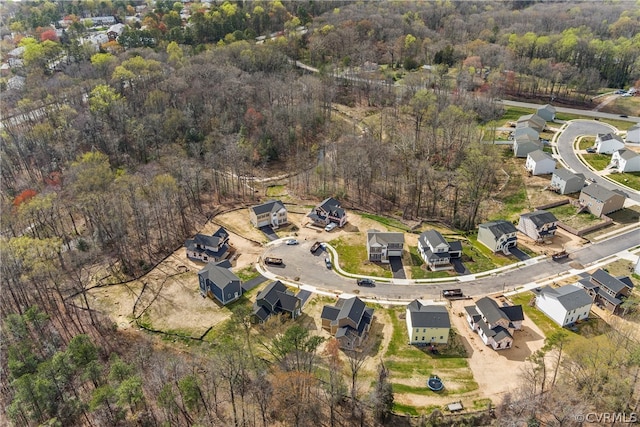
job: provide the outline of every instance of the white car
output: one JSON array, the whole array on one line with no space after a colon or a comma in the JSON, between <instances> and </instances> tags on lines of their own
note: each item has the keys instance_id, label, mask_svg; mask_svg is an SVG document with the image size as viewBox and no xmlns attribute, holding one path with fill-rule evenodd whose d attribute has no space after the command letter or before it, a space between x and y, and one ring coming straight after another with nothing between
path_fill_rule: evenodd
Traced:
<instances>
[{"instance_id":1,"label":"white car","mask_svg":"<svg viewBox=\"0 0 640 427\"><path fill-rule=\"evenodd\" d=\"M330 223L325 227L325 231L329 232L336 228L337 226L337 224L335 223Z\"/></svg>"},{"instance_id":2,"label":"white car","mask_svg":"<svg viewBox=\"0 0 640 427\"><path fill-rule=\"evenodd\" d=\"M295 239L290 239L286 241L286 245L298 245L299 242Z\"/></svg>"}]
</instances>

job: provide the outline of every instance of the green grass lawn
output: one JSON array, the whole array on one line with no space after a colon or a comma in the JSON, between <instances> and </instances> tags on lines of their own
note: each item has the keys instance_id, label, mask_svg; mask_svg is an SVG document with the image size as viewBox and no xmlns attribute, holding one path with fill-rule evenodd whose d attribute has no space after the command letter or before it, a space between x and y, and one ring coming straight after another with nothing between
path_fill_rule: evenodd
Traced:
<instances>
[{"instance_id":1,"label":"green grass lawn","mask_svg":"<svg viewBox=\"0 0 640 427\"><path fill-rule=\"evenodd\" d=\"M635 190L640 191L640 172L629 172L627 173L611 174L607 177L614 181L618 182Z\"/></svg>"},{"instance_id":2,"label":"green grass lawn","mask_svg":"<svg viewBox=\"0 0 640 427\"><path fill-rule=\"evenodd\" d=\"M282 195L286 193L284 185L274 185L267 187L266 195L269 197L277 197Z\"/></svg>"},{"instance_id":3,"label":"green grass lawn","mask_svg":"<svg viewBox=\"0 0 640 427\"><path fill-rule=\"evenodd\" d=\"M251 266L245 267L244 269L237 271L234 272L238 278L239 278L244 282L248 281L258 276L259 276L259 272L257 271L253 265Z\"/></svg>"},{"instance_id":4,"label":"green grass lawn","mask_svg":"<svg viewBox=\"0 0 640 427\"><path fill-rule=\"evenodd\" d=\"M605 169L609 164L611 160L611 156L602 154L583 154L584 161L588 163L593 169L600 171Z\"/></svg>"},{"instance_id":5,"label":"green grass lawn","mask_svg":"<svg viewBox=\"0 0 640 427\"><path fill-rule=\"evenodd\" d=\"M339 238L329 242L338 253L340 262L342 269L350 273L356 274L369 275L387 278L392 278L392 273L387 265L387 267L367 261L367 254L365 244L353 244L349 243L343 238Z\"/></svg>"},{"instance_id":6,"label":"green grass lawn","mask_svg":"<svg viewBox=\"0 0 640 427\"><path fill-rule=\"evenodd\" d=\"M561 329L559 325L558 325L543 313L535 307L529 306L529 302L534 297L534 293L530 292L524 292L510 297L514 305L522 305L524 313L541 329L543 333L547 336L556 331Z\"/></svg>"},{"instance_id":7,"label":"green grass lawn","mask_svg":"<svg viewBox=\"0 0 640 427\"><path fill-rule=\"evenodd\" d=\"M380 223L388 227L396 228L400 230L406 231L410 231L409 227L397 220L377 215L365 213L360 213L360 216Z\"/></svg>"},{"instance_id":8,"label":"green grass lawn","mask_svg":"<svg viewBox=\"0 0 640 427\"><path fill-rule=\"evenodd\" d=\"M463 253L474 260L472 262L464 261L465 264L472 273L477 273L490 270L499 267L511 264L516 262L515 258L511 258L501 255L495 254L488 248L481 244L477 240L477 235L473 235L469 236L469 241L472 245L465 245L463 242Z\"/></svg>"},{"instance_id":9,"label":"green grass lawn","mask_svg":"<svg viewBox=\"0 0 640 427\"><path fill-rule=\"evenodd\" d=\"M581 137L578 143L578 149L582 150L586 150L587 148L592 147L595 145L595 137Z\"/></svg>"},{"instance_id":10,"label":"green grass lawn","mask_svg":"<svg viewBox=\"0 0 640 427\"><path fill-rule=\"evenodd\" d=\"M505 109L505 114L502 116L502 120L507 121L517 121L521 116L526 115L532 114L536 112L536 110L518 107L506 106Z\"/></svg>"},{"instance_id":11,"label":"green grass lawn","mask_svg":"<svg viewBox=\"0 0 640 427\"><path fill-rule=\"evenodd\" d=\"M600 218L588 212L583 212L577 215L577 208L570 204L566 204L564 205L558 206L547 209L550 212L554 214L559 221L561 221L567 225L578 230L586 228L604 221Z\"/></svg>"}]
</instances>

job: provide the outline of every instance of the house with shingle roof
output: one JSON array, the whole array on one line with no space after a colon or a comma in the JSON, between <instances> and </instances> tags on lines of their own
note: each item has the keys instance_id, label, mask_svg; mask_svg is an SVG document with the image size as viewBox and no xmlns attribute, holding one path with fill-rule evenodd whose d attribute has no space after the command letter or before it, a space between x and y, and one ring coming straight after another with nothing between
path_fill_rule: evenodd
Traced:
<instances>
[{"instance_id":1,"label":"house with shingle roof","mask_svg":"<svg viewBox=\"0 0 640 427\"><path fill-rule=\"evenodd\" d=\"M260 323L264 322L273 315L286 314L293 319L297 318L301 313L301 300L281 282L279 280L269 283L263 290L259 292L253 305L253 320Z\"/></svg>"},{"instance_id":2,"label":"house with shingle roof","mask_svg":"<svg viewBox=\"0 0 640 427\"><path fill-rule=\"evenodd\" d=\"M199 285L201 294L208 297L217 299L221 304L225 305L238 299L242 294L241 280L230 270L231 265L227 260L216 263L210 263L198 272Z\"/></svg>"},{"instance_id":3,"label":"house with shingle roof","mask_svg":"<svg viewBox=\"0 0 640 427\"><path fill-rule=\"evenodd\" d=\"M551 181L549 188L550 189L560 194L570 194L578 192L585 186L585 176L581 173L576 173L572 172L567 169L555 169L552 174Z\"/></svg>"},{"instance_id":4,"label":"house with shingle roof","mask_svg":"<svg viewBox=\"0 0 640 427\"><path fill-rule=\"evenodd\" d=\"M490 346L495 350L499 350L511 348L513 344L513 334L515 330L521 330L524 319L524 314L521 305L513 306L499 306L496 301L488 297L484 297L477 301L475 306L468 306L464 307L467 321L472 330L478 333L484 344Z\"/></svg>"},{"instance_id":5,"label":"house with shingle roof","mask_svg":"<svg viewBox=\"0 0 640 427\"><path fill-rule=\"evenodd\" d=\"M270 201L257 205L253 206L249 208L250 220L254 227L258 228L266 226L270 226L275 229L279 228L279 227L288 223L287 209L280 200L270 200Z\"/></svg>"},{"instance_id":6,"label":"house with shingle roof","mask_svg":"<svg viewBox=\"0 0 640 427\"><path fill-rule=\"evenodd\" d=\"M626 137L625 140L626 143L630 143L639 144L640 142L640 123L639 123L630 127L627 131Z\"/></svg>"},{"instance_id":7,"label":"house with shingle roof","mask_svg":"<svg viewBox=\"0 0 640 427\"><path fill-rule=\"evenodd\" d=\"M542 106L537 109L536 114L542 118L546 121L554 121L555 119L556 110L555 107L554 107L549 104L545 104L547 105Z\"/></svg>"},{"instance_id":8,"label":"house with shingle roof","mask_svg":"<svg viewBox=\"0 0 640 427\"><path fill-rule=\"evenodd\" d=\"M621 173L630 172L636 172L640 171L640 154L628 149L622 149L616 151L612 154L612 158L609 167L614 169Z\"/></svg>"},{"instance_id":9,"label":"house with shingle roof","mask_svg":"<svg viewBox=\"0 0 640 427\"><path fill-rule=\"evenodd\" d=\"M538 150L542 150L543 144L537 138L533 139L532 137L527 134L524 134L514 137L513 149L514 151L514 156L518 158L526 158L528 154L534 151Z\"/></svg>"},{"instance_id":10,"label":"house with shingle roof","mask_svg":"<svg viewBox=\"0 0 640 427\"><path fill-rule=\"evenodd\" d=\"M525 169L533 175L535 176L540 175L551 174L555 170L556 164L556 160L552 156L545 152L541 150L536 150L527 154L527 158L525 164Z\"/></svg>"},{"instance_id":11,"label":"house with shingle roof","mask_svg":"<svg viewBox=\"0 0 640 427\"><path fill-rule=\"evenodd\" d=\"M449 314L445 306L439 305L424 305L421 301L416 299L407 305L406 312L406 322L409 339L409 344L418 345L447 344L451 326Z\"/></svg>"},{"instance_id":12,"label":"house with shingle roof","mask_svg":"<svg viewBox=\"0 0 640 427\"><path fill-rule=\"evenodd\" d=\"M539 133L543 131L546 127L546 123L545 119L538 115L534 113L535 114L524 115L519 118L516 123L516 128L521 127L530 127L534 129Z\"/></svg>"},{"instance_id":13,"label":"house with shingle roof","mask_svg":"<svg viewBox=\"0 0 640 427\"><path fill-rule=\"evenodd\" d=\"M374 262L389 263L389 257L401 257L402 255L404 243L404 233L400 232L384 232L373 229L367 231L367 254L368 260Z\"/></svg>"},{"instance_id":14,"label":"house with shingle roof","mask_svg":"<svg viewBox=\"0 0 640 427\"><path fill-rule=\"evenodd\" d=\"M306 215L310 218L314 225L324 227L330 223L335 223L340 227L344 226L347 221L347 212L341 207L340 202L331 197L324 200L312 210L310 214Z\"/></svg>"},{"instance_id":15,"label":"house with shingle roof","mask_svg":"<svg viewBox=\"0 0 640 427\"><path fill-rule=\"evenodd\" d=\"M374 309L366 307L363 301L356 296L349 298L340 298L334 306L324 305L321 315L322 327L334 336L342 349L352 350L360 346L366 337L372 323Z\"/></svg>"},{"instance_id":16,"label":"house with shingle roof","mask_svg":"<svg viewBox=\"0 0 640 427\"><path fill-rule=\"evenodd\" d=\"M501 251L507 254L509 253L508 248L517 246L517 229L512 223L504 220L499 220L480 224L478 227L478 233L477 238L478 242L483 244L494 252L498 252Z\"/></svg>"},{"instance_id":17,"label":"house with shingle roof","mask_svg":"<svg viewBox=\"0 0 640 427\"><path fill-rule=\"evenodd\" d=\"M561 327L571 325L580 320L588 319L593 300L591 296L581 287L574 285L566 285L558 288L554 288L547 286L543 287L537 294L535 303L537 308L544 313Z\"/></svg>"},{"instance_id":18,"label":"house with shingle roof","mask_svg":"<svg viewBox=\"0 0 640 427\"><path fill-rule=\"evenodd\" d=\"M597 269L590 277L579 280L578 285L582 287L588 294L596 305L609 311L614 314L618 314L622 311L620 307L626 298L630 296L633 288L633 284L627 276L614 277L603 269Z\"/></svg>"},{"instance_id":19,"label":"house with shingle roof","mask_svg":"<svg viewBox=\"0 0 640 427\"><path fill-rule=\"evenodd\" d=\"M552 213L544 210L538 210L533 212L522 214L520 217L517 229L524 234L537 242L544 242L552 240L556 233L558 220Z\"/></svg>"},{"instance_id":20,"label":"house with shingle roof","mask_svg":"<svg viewBox=\"0 0 640 427\"><path fill-rule=\"evenodd\" d=\"M595 145L595 149L596 153L601 154L610 154L625 147L623 139L619 135L612 133L601 133L596 136Z\"/></svg>"},{"instance_id":21,"label":"house with shingle roof","mask_svg":"<svg viewBox=\"0 0 640 427\"><path fill-rule=\"evenodd\" d=\"M538 141L539 139L539 132L534 129L530 127L519 127L521 128L516 128L513 132L513 138L516 139L528 138L532 141Z\"/></svg>"},{"instance_id":22,"label":"house with shingle roof","mask_svg":"<svg viewBox=\"0 0 640 427\"><path fill-rule=\"evenodd\" d=\"M418 239L418 250L420 254L429 268L434 271L439 270L446 270L453 269L451 262L451 258L460 258L462 254L462 243L456 240L452 241L448 241L436 230L430 229L421 233Z\"/></svg>"},{"instance_id":23,"label":"house with shingle roof","mask_svg":"<svg viewBox=\"0 0 640 427\"><path fill-rule=\"evenodd\" d=\"M222 226L210 236L203 234L196 234L194 238L185 241L186 254L188 258L195 261L210 262L218 262L227 258L230 254L229 235L227 231Z\"/></svg>"},{"instance_id":24,"label":"house with shingle roof","mask_svg":"<svg viewBox=\"0 0 640 427\"><path fill-rule=\"evenodd\" d=\"M599 185L594 183L583 188L579 197L579 203L582 207L582 208L599 217L614 212L623 208L625 203L626 197L620 190L609 190Z\"/></svg>"}]
</instances>

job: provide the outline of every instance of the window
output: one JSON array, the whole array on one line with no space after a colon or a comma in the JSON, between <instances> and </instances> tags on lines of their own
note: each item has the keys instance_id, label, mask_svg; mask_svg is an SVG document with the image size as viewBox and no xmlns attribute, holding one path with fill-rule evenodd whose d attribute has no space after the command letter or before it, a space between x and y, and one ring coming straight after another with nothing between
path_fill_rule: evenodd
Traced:
<instances>
[{"instance_id":1,"label":"window","mask_svg":"<svg viewBox=\"0 0 640 427\"><path fill-rule=\"evenodd\" d=\"M441 341L443 338L443 336L440 336Z\"/></svg>"},{"instance_id":2,"label":"window","mask_svg":"<svg viewBox=\"0 0 640 427\"><path fill-rule=\"evenodd\" d=\"M425 336L422 336L422 341L426 340L425 339Z\"/></svg>"},{"instance_id":3,"label":"window","mask_svg":"<svg viewBox=\"0 0 640 427\"><path fill-rule=\"evenodd\" d=\"M423 328L423 333L426 333L426 328Z\"/></svg>"}]
</instances>

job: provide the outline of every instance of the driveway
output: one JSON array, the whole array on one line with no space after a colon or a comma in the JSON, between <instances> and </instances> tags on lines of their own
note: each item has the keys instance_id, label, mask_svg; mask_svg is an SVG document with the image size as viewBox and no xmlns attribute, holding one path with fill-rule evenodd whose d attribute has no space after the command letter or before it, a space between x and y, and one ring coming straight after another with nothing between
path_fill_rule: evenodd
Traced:
<instances>
[{"instance_id":1,"label":"driveway","mask_svg":"<svg viewBox=\"0 0 640 427\"><path fill-rule=\"evenodd\" d=\"M260 229L265 235L269 240L273 241L278 239L278 237L271 226L262 226L264 227L260 227Z\"/></svg>"},{"instance_id":2,"label":"driveway","mask_svg":"<svg viewBox=\"0 0 640 427\"><path fill-rule=\"evenodd\" d=\"M246 292L254 288L267 280L267 278L261 275L258 276L248 281L243 283L242 286L243 291Z\"/></svg>"},{"instance_id":3,"label":"driveway","mask_svg":"<svg viewBox=\"0 0 640 427\"><path fill-rule=\"evenodd\" d=\"M471 274L470 270L465 266L460 258L451 258L451 264L453 265L454 269L454 270L457 274L462 275Z\"/></svg>"},{"instance_id":4,"label":"driveway","mask_svg":"<svg viewBox=\"0 0 640 427\"><path fill-rule=\"evenodd\" d=\"M531 258L531 257L516 247L512 247L508 250L520 261L524 261Z\"/></svg>"},{"instance_id":5,"label":"driveway","mask_svg":"<svg viewBox=\"0 0 640 427\"><path fill-rule=\"evenodd\" d=\"M404 271L401 257L389 257L389 261L393 276L393 278L398 279L406 279L406 276Z\"/></svg>"}]
</instances>

